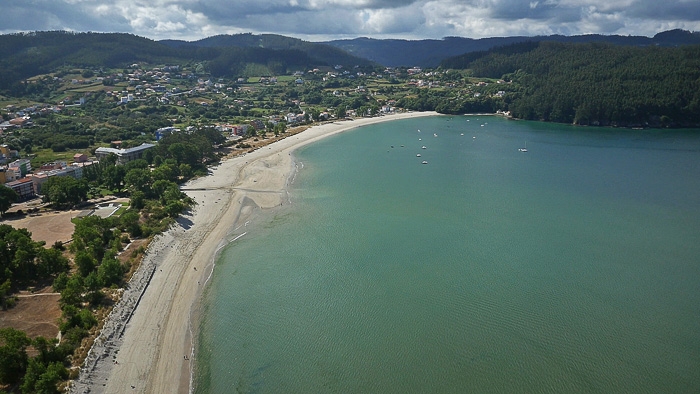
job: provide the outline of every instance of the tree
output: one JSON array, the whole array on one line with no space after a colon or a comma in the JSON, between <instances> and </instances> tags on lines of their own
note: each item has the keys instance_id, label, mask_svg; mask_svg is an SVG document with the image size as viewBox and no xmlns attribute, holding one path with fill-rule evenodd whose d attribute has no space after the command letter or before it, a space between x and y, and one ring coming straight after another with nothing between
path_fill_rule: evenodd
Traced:
<instances>
[{"instance_id":1,"label":"tree","mask_svg":"<svg viewBox=\"0 0 700 394\"><path fill-rule=\"evenodd\" d=\"M313 121L319 121L320 115L320 111L316 109L313 109L309 111L312 122Z\"/></svg>"},{"instance_id":2,"label":"tree","mask_svg":"<svg viewBox=\"0 0 700 394\"><path fill-rule=\"evenodd\" d=\"M152 177L154 181L154 189L155 187L155 183L159 180L172 181L176 181L179 174L179 168L176 164L172 165L164 163L155 169L152 173ZM155 195L158 195L157 191Z\"/></svg>"},{"instance_id":3,"label":"tree","mask_svg":"<svg viewBox=\"0 0 700 394\"><path fill-rule=\"evenodd\" d=\"M101 283L95 271L94 271L85 277L84 282L85 288L89 291L95 291L100 289L101 287Z\"/></svg>"},{"instance_id":4,"label":"tree","mask_svg":"<svg viewBox=\"0 0 700 394\"><path fill-rule=\"evenodd\" d=\"M146 169L135 168L129 171L126 175L124 179L126 185L133 191L139 191L143 192L147 195L151 194L150 193L150 185L152 181L152 177L150 171Z\"/></svg>"},{"instance_id":5,"label":"tree","mask_svg":"<svg viewBox=\"0 0 700 394\"><path fill-rule=\"evenodd\" d=\"M58 362L53 362L48 365L44 373L42 373L38 381L36 382L35 389L37 393L60 394L61 392L58 388L58 384L62 381L66 380L69 376L68 371L62 363Z\"/></svg>"},{"instance_id":6,"label":"tree","mask_svg":"<svg viewBox=\"0 0 700 394\"><path fill-rule=\"evenodd\" d=\"M45 364L56 361L62 361L66 356L59 351L62 349L57 349L58 339L56 338L47 339L43 336L39 336L32 340L32 345L39 354L35 357L40 361Z\"/></svg>"},{"instance_id":7,"label":"tree","mask_svg":"<svg viewBox=\"0 0 700 394\"><path fill-rule=\"evenodd\" d=\"M35 279L36 272L35 259L41 246L39 243L32 241L30 232L25 229L15 229L8 225L0 225L0 283L9 279L13 281L26 281Z\"/></svg>"},{"instance_id":8,"label":"tree","mask_svg":"<svg viewBox=\"0 0 700 394\"><path fill-rule=\"evenodd\" d=\"M78 272L81 276L86 277L92 272L93 272L96 267L96 263L93 257L85 249L76 253L74 260L76 265L78 269Z\"/></svg>"},{"instance_id":9,"label":"tree","mask_svg":"<svg viewBox=\"0 0 700 394\"><path fill-rule=\"evenodd\" d=\"M175 200L177 201L172 201L168 202L165 208L166 213L171 217L175 218L176 217L182 212L185 207L185 206L182 202Z\"/></svg>"},{"instance_id":10,"label":"tree","mask_svg":"<svg viewBox=\"0 0 700 394\"><path fill-rule=\"evenodd\" d=\"M178 169L180 174L183 178L187 179L191 178L193 173L192 170L192 166L188 164L182 163L184 164L180 164Z\"/></svg>"},{"instance_id":11,"label":"tree","mask_svg":"<svg viewBox=\"0 0 700 394\"><path fill-rule=\"evenodd\" d=\"M208 140L210 145L217 145L222 143L226 141L226 138L222 134L222 133L211 127L199 128L195 133L196 136L200 136L200 135L204 137Z\"/></svg>"},{"instance_id":12,"label":"tree","mask_svg":"<svg viewBox=\"0 0 700 394\"><path fill-rule=\"evenodd\" d=\"M340 106L338 106L336 110L336 117L337 119L341 119L346 117L346 107L342 105Z\"/></svg>"},{"instance_id":13,"label":"tree","mask_svg":"<svg viewBox=\"0 0 700 394\"><path fill-rule=\"evenodd\" d=\"M62 305L64 312L64 316L66 313L66 307L71 306L79 305L82 301L82 294L84 291L84 287L82 282L82 278L78 275L73 275L67 280L65 287L61 292L61 297L60 302ZM65 331L63 328L60 330Z\"/></svg>"},{"instance_id":14,"label":"tree","mask_svg":"<svg viewBox=\"0 0 700 394\"><path fill-rule=\"evenodd\" d=\"M118 260L111 256L106 256L98 268L98 277L103 286L108 287L114 284L120 283L123 275L125 271L124 268Z\"/></svg>"},{"instance_id":15,"label":"tree","mask_svg":"<svg viewBox=\"0 0 700 394\"><path fill-rule=\"evenodd\" d=\"M142 209L145 205L145 199L146 197L144 192L140 191L136 191L131 194L131 199L130 203L133 208L136 209Z\"/></svg>"},{"instance_id":16,"label":"tree","mask_svg":"<svg viewBox=\"0 0 700 394\"><path fill-rule=\"evenodd\" d=\"M54 291L57 292L62 292L66 287L67 283L69 279L68 275L64 272L61 272L54 280L52 286Z\"/></svg>"},{"instance_id":17,"label":"tree","mask_svg":"<svg viewBox=\"0 0 700 394\"><path fill-rule=\"evenodd\" d=\"M131 237L138 237L142 235L142 230L139 222L140 216L139 212L134 210L129 210L120 216L120 220L121 228L128 232Z\"/></svg>"},{"instance_id":18,"label":"tree","mask_svg":"<svg viewBox=\"0 0 700 394\"><path fill-rule=\"evenodd\" d=\"M16 202L19 197L17 193L12 189L4 185L0 185L0 217L11 207L12 203Z\"/></svg>"},{"instance_id":19,"label":"tree","mask_svg":"<svg viewBox=\"0 0 700 394\"><path fill-rule=\"evenodd\" d=\"M46 277L63 272L68 270L69 266L69 260L63 256L60 250L53 248L45 249L47 248L40 248L38 254L39 254L37 266L38 272L41 277Z\"/></svg>"},{"instance_id":20,"label":"tree","mask_svg":"<svg viewBox=\"0 0 700 394\"><path fill-rule=\"evenodd\" d=\"M149 164L153 164L154 154L153 150L149 149L143 153L143 157L145 161Z\"/></svg>"},{"instance_id":21,"label":"tree","mask_svg":"<svg viewBox=\"0 0 700 394\"><path fill-rule=\"evenodd\" d=\"M103 219L98 216L93 215L76 220L73 237L74 239L70 247L71 251L76 253L87 249L92 257L97 261L101 260L105 254L105 250L114 237L113 229L115 218L107 218Z\"/></svg>"},{"instance_id":22,"label":"tree","mask_svg":"<svg viewBox=\"0 0 700 394\"><path fill-rule=\"evenodd\" d=\"M105 167L102 173L102 178L105 185L109 188L115 190L121 189L122 184L124 180L126 174L126 170L124 166L110 165L112 166Z\"/></svg>"},{"instance_id":23,"label":"tree","mask_svg":"<svg viewBox=\"0 0 700 394\"><path fill-rule=\"evenodd\" d=\"M202 156L201 152L196 145L191 144L187 143L182 143L178 142L173 144L168 148L168 152L176 159L178 163L182 163L187 164L194 167L201 163Z\"/></svg>"},{"instance_id":24,"label":"tree","mask_svg":"<svg viewBox=\"0 0 700 394\"><path fill-rule=\"evenodd\" d=\"M0 329L0 342L3 346L0 346L0 384L16 384L24 374L28 363L28 356L25 349L31 344L31 341L24 332L11 328Z\"/></svg>"},{"instance_id":25,"label":"tree","mask_svg":"<svg viewBox=\"0 0 700 394\"><path fill-rule=\"evenodd\" d=\"M4 311L9 305L7 295L10 294L11 287L11 283L10 279L7 279L6 281L1 284L0 285L0 306Z\"/></svg>"},{"instance_id":26,"label":"tree","mask_svg":"<svg viewBox=\"0 0 700 394\"><path fill-rule=\"evenodd\" d=\"M44 200L51 203L57 208L67 208L86 200L89 189L87 182L84 179L78 180L69 176L53 176L48 179L42 187L42 191L44 194Z\"/></svg>"}]
</instances>

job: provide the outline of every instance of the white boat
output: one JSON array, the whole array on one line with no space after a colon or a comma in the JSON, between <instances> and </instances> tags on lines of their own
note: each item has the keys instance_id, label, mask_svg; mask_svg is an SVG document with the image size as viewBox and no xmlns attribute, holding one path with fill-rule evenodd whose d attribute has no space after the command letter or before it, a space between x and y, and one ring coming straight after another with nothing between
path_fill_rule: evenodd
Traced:
<instances>
[{"instance_id":1,"label":"white boat","mask_svg":"<svg viewBox=\"0 0 700 394\"><path fill-rule=\"evenodd\" d=\"M529 151L527 150L526 141L525 144L523 148L519 148L518 151L521 152L525 152Z\"/></svg>"},{"instance_id":2,"label":"white boat","mask_svg":"<svg viewBox=\"0 0 700 394\"><path fill-rule=\"evenodd\" d=\"M422 146L421 149L427 149L426 146Z\"/></svg>"},{"instance_id":3,"label":"white boat","mask_svg":"<svg viewBox=\"0 0 700 394\"><path fill-rule=\"evenodd\" d=\"M462 136L464 136L464 133L459 134Z\"/></svg>"},{"instance_id":4,"label":"white boat","mask_svg":"<svg viewBox=\"0 0 700 394\"><path fill-rule=\"evenodd\" d=\"M417 154L416 157L421 157L421 154Z\"/></svg>"},{"instance_id":5,"label":"white boat","mask_svg":"<svg viewBox=\"0 0 700 394\"><path fill-rule=\"evenodd\" d=\"M422 160L422 164L428 164L428 162L424 160L423 162Z\"/></svg>"},{"instance_id":6,"label":"white boat","mask_svg":"<svg viewBox=\"0 0 700 394\"><path fill-rule=\"evenodd\" d=\"M438 137L438 136L435 132L433 135L434 137Z\"/></svg>"}]
</instances>

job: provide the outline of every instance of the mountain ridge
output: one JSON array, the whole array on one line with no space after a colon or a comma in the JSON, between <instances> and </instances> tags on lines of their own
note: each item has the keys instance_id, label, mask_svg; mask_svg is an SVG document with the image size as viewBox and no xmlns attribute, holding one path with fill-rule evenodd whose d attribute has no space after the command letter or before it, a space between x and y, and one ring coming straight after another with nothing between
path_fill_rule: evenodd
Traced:
<instances>
[{"instance_id":1,"label":"mountain ridge","mask_svg":"<svg viewBox=\"0 0 700 394\"><path fill-rule=\"evenodd\" d=\"M674 46L700 44L700 32L694 32L678 29L658 33L654 37L638 36L605 35L595 34L568 36L561 35L494 37L475 39L460 37L446 37L440 40L432 39L423 40L377 39L363 37L347 40L335 40L322 42L345 50L349 53L384 65L393 67L404 66L437 67L443 59L460 55L471 52L485 51L495 47L530 41L551 41L569 43L604 42L618 45L645 46L655 45L662 46Z\"/></svg>"}]
</instances>

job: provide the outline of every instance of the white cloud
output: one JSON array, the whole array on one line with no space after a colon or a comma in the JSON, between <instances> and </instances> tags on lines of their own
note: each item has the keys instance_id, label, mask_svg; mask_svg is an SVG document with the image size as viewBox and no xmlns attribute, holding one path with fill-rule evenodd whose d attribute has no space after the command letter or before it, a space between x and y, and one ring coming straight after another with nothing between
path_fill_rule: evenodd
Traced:
<instances>
[{"instance_id":1,"label":"white cloud","mask_svg":"<svg viewBox=\"0 0 700 394\"><path fill-rule=\"evenodd\" d=\"M425 23L425 17L421 12L417 12L409 7L397 9L383 9L371 10L363 12L366 17L366 21L361 27L361 32L368 32L372 34L404 34L409 33Z\"/></svg>"},{"instance_id":2,"label":"white cloud","mask_svg":"<svg viewBox=\"0 0 700 394\"><path fill-rule=\"evenodd\" d=\"M379 38L441 38L445 36L462 36L475 38L512 35L575 34L589 33L651 35L667 29L678 28L695 31L700 30L700 2L696 0L559 0L234 0L34 0L30 2L20 1L4 1L2 7L3 23L0 29L2 33L38 30L107 31L127 32L155 39L171 38L197 39L217 34L231 34L244 32L281 34L313 40L367 36Z\"/></svg>"}]
</instances>

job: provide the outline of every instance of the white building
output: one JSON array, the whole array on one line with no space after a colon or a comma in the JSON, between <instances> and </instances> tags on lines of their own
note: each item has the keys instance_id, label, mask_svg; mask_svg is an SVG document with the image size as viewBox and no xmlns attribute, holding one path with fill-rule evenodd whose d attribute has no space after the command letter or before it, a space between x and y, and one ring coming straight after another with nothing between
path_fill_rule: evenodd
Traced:
<instances>
[{"instance_id":1,"label":"white building","mask_svg":"<svg viewBox=\"0 0 700 394\"><path fill-rule=\"evenodd\" d=\"M112 154L117 155L117 164L124 164L128 162L142 158L145 151L154 147L156 145L145 143L141 145L136 147L125 149L106 148L104 147L98 148L95 152L97 159L100 160L107 157Z\"/></svg>"}]
</instances>

